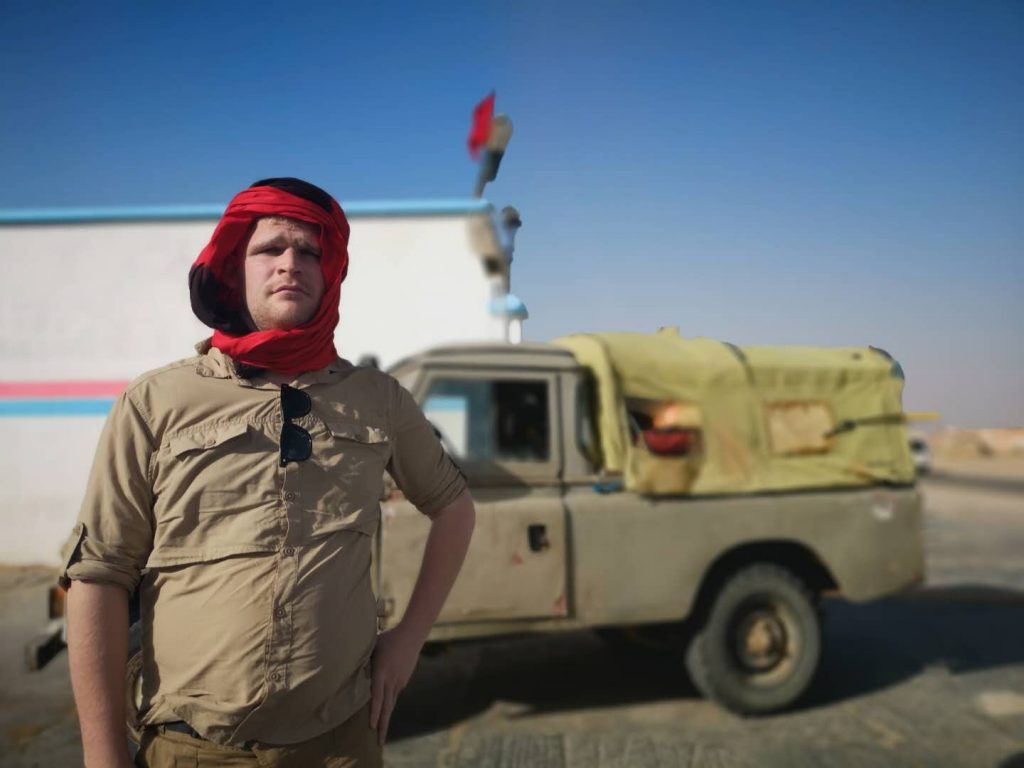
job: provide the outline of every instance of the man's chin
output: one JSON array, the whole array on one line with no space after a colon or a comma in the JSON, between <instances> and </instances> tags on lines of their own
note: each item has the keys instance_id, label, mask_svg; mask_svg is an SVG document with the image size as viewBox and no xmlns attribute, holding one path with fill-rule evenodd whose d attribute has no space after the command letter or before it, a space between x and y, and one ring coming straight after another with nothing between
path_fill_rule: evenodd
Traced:
<instances>
[{"instance_id":1,"label":"man's chin","mask_svg":"<svg viewBox=\"0 0 1024 768\"><path fill-rule=\"evenodd\" d=\"M277 326L278 330L292 330L302 325L307 321L303 318L285 318L278 321Z\"/></svg>"},{"instance_id":2,"label":"man's chin","mask_svg":"<svg viewBox=\"0 0 1024 768\"><path fill-rule=\"evenodd\" d=\"M262 319L258 324L260 330L292 330L308 322L310 318L303 313L283 313Z\"/></svg>"}]
</instances>

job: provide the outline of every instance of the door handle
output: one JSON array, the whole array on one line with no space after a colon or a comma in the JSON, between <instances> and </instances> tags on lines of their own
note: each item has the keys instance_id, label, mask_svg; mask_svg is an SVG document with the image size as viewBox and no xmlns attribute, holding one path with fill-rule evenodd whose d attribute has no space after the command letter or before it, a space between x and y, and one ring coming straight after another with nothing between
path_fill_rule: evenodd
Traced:
<instances>
[{"instance_id":1,"label":"door handle","mask_svg":"<svg viewBox=\"0 0 1024 768\"><path fill-rule=\"evenodd\" d=\"M528 539L530 550L534 552L539 552L544 551L550 548L550 542L547 535L546 526L541 524L533 524L528 526Z\"/></svg>"}]
</instances>

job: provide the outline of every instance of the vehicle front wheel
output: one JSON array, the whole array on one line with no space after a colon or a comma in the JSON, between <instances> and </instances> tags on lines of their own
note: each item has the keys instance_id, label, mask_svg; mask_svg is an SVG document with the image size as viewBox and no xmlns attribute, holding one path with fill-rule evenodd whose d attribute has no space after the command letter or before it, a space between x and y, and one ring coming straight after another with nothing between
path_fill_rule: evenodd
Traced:
<instances>
[{"instance_id":1,"label":"vehicle front wheel","mask_svg":"<svg viewBox=\"0 0 1024 768\"><path fill-rule=\"evenodd\" d=\"M685 663L692 682L702 694L738 714L765 714L785 708L797 700L807 689L818 667L821 649L821 628L813 594L797 576L787 569L774 563L760 562L744 567L728 578L714 597L705 622L693 637L686 651Z\"/></svg>"}]
</instances>

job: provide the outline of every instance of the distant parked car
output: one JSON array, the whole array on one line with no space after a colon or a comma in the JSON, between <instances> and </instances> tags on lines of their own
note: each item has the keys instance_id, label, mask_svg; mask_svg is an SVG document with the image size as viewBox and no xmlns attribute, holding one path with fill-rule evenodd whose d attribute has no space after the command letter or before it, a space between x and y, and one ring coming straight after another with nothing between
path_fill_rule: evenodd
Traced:
<instances>
[{"instance_id":1,"label":"distant parked car","mask_svg":"<svg viewBox=\"0 0 1024 768\"><path fill-rule=\"evenodd\" d=\"M925 475L929 473L931 468L931 453L928 444L923 438L917 437L911 437L908 442L913 463L916 471L918 475Z\"/></svg>"}]
</instances>

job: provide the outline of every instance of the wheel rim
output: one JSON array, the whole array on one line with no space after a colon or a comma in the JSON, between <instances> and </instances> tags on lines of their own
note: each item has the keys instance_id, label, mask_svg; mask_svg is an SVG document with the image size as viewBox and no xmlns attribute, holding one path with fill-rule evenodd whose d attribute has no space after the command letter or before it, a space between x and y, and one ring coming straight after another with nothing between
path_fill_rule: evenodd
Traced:
<instances>
[{"instance_id":1,"label":"wheel rim","mask_svg":"<svg viewBox=\"0 0 1024 768\"><path fill-rule=\"evenodd\" d=\"M736 665L752 684L765 686L774 685L792 674L800 651L800 636L796 618L784 604L761 600L748 602L737 610L732 623L732 649Z\"/></svg>"}]
</instances>

